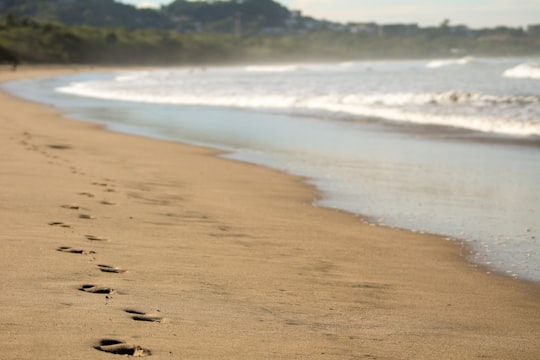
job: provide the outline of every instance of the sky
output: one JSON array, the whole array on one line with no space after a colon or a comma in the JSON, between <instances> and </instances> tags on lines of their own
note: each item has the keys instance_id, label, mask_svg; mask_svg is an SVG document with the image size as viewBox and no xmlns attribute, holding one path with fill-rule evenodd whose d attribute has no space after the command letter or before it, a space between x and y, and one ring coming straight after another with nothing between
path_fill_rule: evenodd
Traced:
<instances>
[{"instance_id":1,"label":"sky","mask_svg":"<svg viewBox=\"0 0 540 360\"><path fill-rule=\"evenodd\" d=\"M340 22L375 22L380 24L397 23L416 23L421 26L438 26L446 19L450 20L450 25L467 25L472 28L492 27L499 26L524 27L530 24L540 24L540 0L275 0L291 10L301 10L303 15L328 20ZM118 1L138 6L156 7L173 2L170 0L118 0Z\"/></svg>"}]
</instances>

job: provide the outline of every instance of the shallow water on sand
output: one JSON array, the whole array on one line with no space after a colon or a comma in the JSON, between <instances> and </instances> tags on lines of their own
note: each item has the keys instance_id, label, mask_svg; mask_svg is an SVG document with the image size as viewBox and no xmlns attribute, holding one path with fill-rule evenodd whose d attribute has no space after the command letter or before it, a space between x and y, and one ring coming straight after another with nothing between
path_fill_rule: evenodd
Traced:
<instances>
[{"instance_id":1,"label":"shallow water on sand","mask_svg":"<svg viewBox=\"0 0 540 360\"><path fill-rule=\"evenodd\" d=\"M304 177L321 191L320 205L344 210L367 217L370 222L419 231L436 233L464 240L473 248L471 259L513 276L540 281L540 247L537 240L540 236L540 148L537 137L520 138L475 132L462 129L395 123L359 117L353 121L316 112L275 111L264 108L175 104L95 99L54 91L59 88L92 80L111 79L114 75L93 75L16 82L3 86L9 91L27 98L60 106L72 117L104 123L112 130L214 147L228 151L227 157L273 167Z\"/></svg>"}]
</instances>

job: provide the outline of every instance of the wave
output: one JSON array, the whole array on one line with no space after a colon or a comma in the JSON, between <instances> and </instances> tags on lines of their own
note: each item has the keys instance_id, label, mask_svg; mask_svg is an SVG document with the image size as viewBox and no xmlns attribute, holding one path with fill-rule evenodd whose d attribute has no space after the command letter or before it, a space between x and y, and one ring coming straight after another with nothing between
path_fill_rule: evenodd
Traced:
<instances>
[{"instance_id":1,"label":"wave","mask_svg":"<svg viewBox=\"0 0 540 360\"><path fill-rule=\"evenodd\" d=\"M540 135L540 96L535 83L516 89L513 80L504 80L500 75L504 69L520 63L503 61L482 61L486 66L471 66L466 73L461 66L478 62L476 58L467 57L461 59L443 60L428 63L420 62L348 62L333 64L287 64L208 68L203 71L194 71L187 68L118 73L112 78L99 77L89 81L74 80L66 86L60 87L57 91L85 97L147 103L241 108L284 113L303 114L331 119L356 120L360 118L378 118L404 122L441 125L487 132L517 135ZM517 72L533 75L540 70L539 66L529 63L516 66L505 73L515 77ZM433 72L425 67L458 66L441 72Z\"/></svg>"},{"instance_id":2,"label":"wave","mask_svg":"<svg viewBox=\"0 0 540 360\"><path fill-rule=\"evenodd\" d=\"M425 112L416 112L412 110L405 110L397 108L382 108L363 106L351 106L332 104L320 107L332 111L347 114L352 114L367 117L371 117L399 122L406 122L425 125L433 125L451 127L489 133L495 133L507 135L522 136L529 136L533 135L540 136L540 123L527 123L522 121L485 116L470 116L462 114L458 115L429 113Z\"/></svg>"},{"instance_id":3,"label":"wave","mask_svg":"<svg viewBox=\"0 0 540 360\"><path fill-rule=\"evenodd\" d=\"M513 78L523 78L536 79L540 79L540 63L523 63L521 64L506 70L503 74L504 77Z\"/></svg>"},{"instance_id":4,"label":"wave","mask_svg":"<svg viewBox=\"0 0 540 360\"><path fill-rule=\"evenodd\" d=\"M300 64L277 65L257 65L247 66L243 68L243 72L254 73L289 73L302 71L323 72L331 72L342 71L357 67L362 64L357 62L346 62L337 64L329 63L331 64L321 63L310 63L299 65Z\"/></svg>"},{"instance_id":5,"label":"wave","mask_svg":"<svg viewBox=\"0 0 540 360\"><path fill-rule=\"evenodd\" d=\"M515 135L540 135L540 120L527 117L527 109L540 107L540 96L496 95L464 92L416 93L318 94L276 93L258 93L254 90L248 91L237 89L229 91L205 89L205 91L173 91L166 87L159 89L148 87L141 81L136 89L131 86L115 88L106 83L96 82L92 83L80 82L56 89L57 91L81 96L112 100L166 104L228 107L313 115L323 113L331 118L353 120L359 117L367 117L421 124L428 124L455 127L478 131Z\"/></svg>"},{"instance_id":6,"label":"wave","mask_svg":"<svg viewBox=\"0 0 540 360\"><path fill-rule=\"evenodd\" d=\"M267 66L248 66L243 69L247 72L272 73L276 73L291 72L298 71L303 69L303 67L299 65L275 65L271 66L269 65Z\"/></svg>"},{"instance_id":7,"label":"wave","mask_svg":"<svg viewBox=\"0 0 540 360\"><path fill-rule=\"evenodd\" d=\"M432 104L432 99L441 99L447 101L455 96L454 94L387 94L380 96L367 97L352 95L343 98L323 97L305 101L301 106L307 109L327 111L345 118L353 119L357 116L376 118L400 122L406 122L425 125L435 125L459 128L482 132L521 136L540 135L540 121L531 119L523 120L516 116L500 117L499 111L485 112L475 110L483 106L469 104L460 108L455 104L454 100L450 100L450 106L441 106L442 102ZM540 97L532 97L526 100L520 99L514 106L521 111L519 104L528 102L532 108L540 103ZM499 109L499 106L493 107L492 102L506 104L510 99L491 97L485 107ZM512 115L518 114L515 110ZM423 106L428 104L433 106Z\"/></svg>"},{"instance_id":8,"label":"wave","mask_svg":"<svg viewBox=\"0 0 540 360\"><path fill-rule=\"evenodd\" d=\"M137 80L141 78L142 77L149 75L149 71L144 71L140 72L128 72L120 74L115 77L115 81L120 82L125 82Z\"/></svg>"},{"instance_id":9,"label":"wave","mask_svg":"<svg viewBox=\"0 0 540 360\"><path fill-rule=\"evenodd\" d=\"M449 91L448 92L432 93L396 93L351 95L344 97L345 101L353 98L355 102L370 105L401 106L414 105L463 105L475 107L498 105L521 106L540 106L540 96L530 95L495 95L469 92Z\"/></svg>"},{"instance_id":10,"label":"wave","mask_svg":"<svg viewBox=\"0 0 540 360\"><path fill-rule=\"evenodd\" d=\"M482 61L474 57L468 56L458 59L436 60L428 62L426 65L427 68L435 69L436 68L441 68L451 66L460 66L479 63Z\"/></svg>"}]
</instances>

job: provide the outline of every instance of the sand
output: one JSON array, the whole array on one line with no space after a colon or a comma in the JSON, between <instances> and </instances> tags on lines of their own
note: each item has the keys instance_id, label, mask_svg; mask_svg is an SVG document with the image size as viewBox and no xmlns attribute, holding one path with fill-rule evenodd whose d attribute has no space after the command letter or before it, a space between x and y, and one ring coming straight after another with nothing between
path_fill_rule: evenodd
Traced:
<instances>
[{"instance_id":1,"label":"sand","mask_svg":"<svg viewBox=\"0 0 540 360\"><path fill-rule=\"evenodd\" d=\"M540 285L498 275L465 261L468 250L459 243L434 236L372 226L349 214L310 205L318 194L299 179L270 169L218 158L216 151L175 143L109 132L94 124L66 119L55 108L26 102L0 92L0 189L0 359L114 359L115 353L171 359L536 359L540 356ZM0 66L0 81L91 70L83 68L22 68L15 73Z\"/></svg>"}]
</instances>

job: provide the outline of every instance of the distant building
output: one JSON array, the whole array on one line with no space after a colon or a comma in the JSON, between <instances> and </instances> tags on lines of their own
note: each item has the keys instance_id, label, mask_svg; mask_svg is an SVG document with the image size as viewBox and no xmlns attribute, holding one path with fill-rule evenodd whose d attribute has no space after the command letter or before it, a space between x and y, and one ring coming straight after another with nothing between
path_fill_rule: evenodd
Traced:
<instances>
[{"instance_id":1,"label":"distant building","mask_svg":"<svg viewBox=\"0 0 540 360\"><path fill-rule=\"evenodd\" d=\"M289 17L285 21L285 25L288 29L292 29L298 27L300 22L301 16L301 11L297 10L291 10L290 13Z\"/></svg>"},{"instance_id":2,"label":"distant building","mask_svg":"<svg viewBox=\"0 0 540 360\"><path fill-rule=\"evenodd\" d=\"M379 31L379 25L375 23L349 23L348 26L349 31L354 34L356 34L377 35Z\"/></svg>"},{"instance_id":3,"label":"distant building","mask_svg":"<svg viewBox=\"0 0 540 360\"><path fill-rule=\"evenodd\" d=\"M343 32L347 30L347 28L345 25L338 23L329 23L327 24L326 25L327 29L338 32Z\"/></svg>"},{"instance_id":4,"label":"distant building","mask_svg":"<svg viewBox=\"0 0 540 360\"><path fill-rule=\"evenodd\" d=\"M311 19L309 20L304 21L304 28L308 30L312 30L316 29L319 25L320 24L316 21Z\"/></svg>"},{"instance_id":5,"label":"distant building","mask_svg":"<svg viewBox=\"0 0 540 360\"><path fill-rule=\"evenodd\" d=\"M540 24L530 24L532 25L528 25L527 30L528 35L535 36L540 36Z\"/></svg>"}]
</instances>

